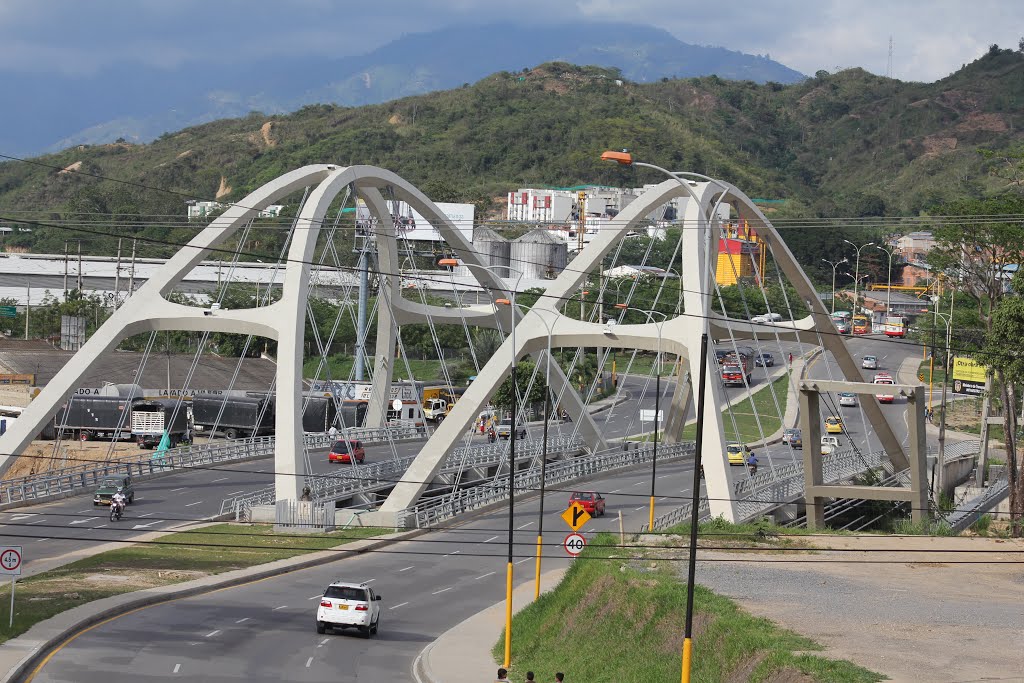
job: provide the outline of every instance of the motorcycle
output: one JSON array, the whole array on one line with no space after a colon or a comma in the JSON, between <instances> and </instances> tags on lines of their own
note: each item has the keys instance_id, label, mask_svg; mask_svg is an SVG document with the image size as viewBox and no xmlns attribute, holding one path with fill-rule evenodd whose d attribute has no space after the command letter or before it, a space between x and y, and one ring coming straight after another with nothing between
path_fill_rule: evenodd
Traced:
<instances>
[{"instance_id":1,"label":"motorcycle","mask_svg":"<svg viewBox=\"0 0 1024 683\"><path fill-rule=\"evenodd\" d=\"M110 513L109 518L111 522L118 521L120 520L123 514L124 508L124 503L120 503L112 500L110 508Z\"/></svg>"}]
</instances>

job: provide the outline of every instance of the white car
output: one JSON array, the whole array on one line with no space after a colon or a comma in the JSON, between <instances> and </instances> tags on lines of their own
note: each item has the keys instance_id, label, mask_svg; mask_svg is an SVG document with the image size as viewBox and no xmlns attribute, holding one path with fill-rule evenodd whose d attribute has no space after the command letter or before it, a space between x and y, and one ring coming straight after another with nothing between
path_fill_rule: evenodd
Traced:
<instances>
[{"instance_id":1,"label":"white car","mask_svg":"<svg viewBox=\"0 0 1024 683\"><path fill-rule=\"evenodd\" d=\"M867 369L878 369L878 364L877 357L873 355L865 355L862 360L862 368Z\"/></svg>"},{"instance_id":2,"label":"white car","mask_svg":"<svg viewBox=\"0 0 1024 683\"><path fill-rule=\"evenodd\" d=\"M328 628L337 629L356 628L366 639L378 632L381 595L375 595L372 589L365 583L334 582L328 586L320 600L316 618L316 630L318 634L324 634Z\"/></svg>"},{"instance_id":3,"label":"white car","mask_svg":"<svg viewBox=\"0 0 1024 683\"><path fill-rule=\"evenodd\" d=\"M839 395L839 405L843 407L857 407L856 395L852 393L848 392L840 392Z\"/></svg>"},{"instance_id":4,"label":"white car","mask_svg":"<svg viewBox=\"0 0 1024 683\"><path fill-rule=\"evenodd\" d=\"M827 455L833 452L839 448L839 441L837 436L821 436L821 448L820 450L822 455Z\"/></svg>"}]
</instances>

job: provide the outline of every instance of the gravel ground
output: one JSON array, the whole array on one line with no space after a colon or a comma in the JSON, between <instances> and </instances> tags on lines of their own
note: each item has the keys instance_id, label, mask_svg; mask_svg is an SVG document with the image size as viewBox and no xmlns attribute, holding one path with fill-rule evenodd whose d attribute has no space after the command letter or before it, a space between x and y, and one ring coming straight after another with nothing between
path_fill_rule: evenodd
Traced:
<instances>
[{"instance_id":1,"label":"gravel ground","mask_svg":"<svg viewBox=\"0 0 1024 683\"><path fill-rule=\"evenodd\" d=\"M975 538L887 538L827 539L828 545L848 552L782 553L762 554L709 552L697 555L701 560L751 558L757 562L698 561L696 581L721 594L731 597L751 613L768 618L825 646L827 656L846 659L902 682L1024 681L1024 568L1024 543ZM845 562L883 559L892 561L886 564ZM983 560L985 564L953 564L970 560ZM886 552L856 552L867 548L881 549ZM804 563L778 562L799 557ZM1002 560L1015 564L990 564ZM925 549L928 553L906 552Z\"/></svg>"}]
</instances>

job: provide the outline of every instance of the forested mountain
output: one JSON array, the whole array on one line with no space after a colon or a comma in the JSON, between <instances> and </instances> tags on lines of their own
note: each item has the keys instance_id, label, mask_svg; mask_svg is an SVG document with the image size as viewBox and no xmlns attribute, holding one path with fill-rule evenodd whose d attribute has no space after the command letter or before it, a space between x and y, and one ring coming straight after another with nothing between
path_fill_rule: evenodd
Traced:
<instances>
[{"instance_id":1,"label":"forested mountain","mask_svg":"<svg viewBox=\"0 0 1024 683\"><path fill-rule=\"evenodd\" d=\"M916 214L939 202L1005 191L1008 181L991 171L1002 170L1003 161L985 158L978 149L1006 150L1021 146L1024 111L1024 54L995 49L936 84L906 83L851 69L832 74L822 72L796 85L764 84L711 77L634 83L615 70L550 63L518 72L500 72L461 88L356 108L315 104L281 117L255 114L184 129L142 146L124 143L76 147L26 163L0 163L0 224L14 224L19 217L54 222L97 216L109 218L109 232L176 240L195 233L195 226L184 226L185 198L235 200L279 174L308 163L371 164L386 167L425 189L435 200L487 201L519 186L594 183L635 187L661 178L599 161L604 149L630 148L638 157L674 169L697 171L734 182L751 196L787 200L775 215L833 217ZM64 239L81 236L72 230L33 225L34 231L7 238L9 244L50 252L62 250ZM815 261L821 241L836 241L823 235L793 247ZM180 216L181 228L154 227L147 215ZM110 254L111 241L93 237L85 250ZM132 181L126 185L94 176Z\"/></svg>"}]
</instances>

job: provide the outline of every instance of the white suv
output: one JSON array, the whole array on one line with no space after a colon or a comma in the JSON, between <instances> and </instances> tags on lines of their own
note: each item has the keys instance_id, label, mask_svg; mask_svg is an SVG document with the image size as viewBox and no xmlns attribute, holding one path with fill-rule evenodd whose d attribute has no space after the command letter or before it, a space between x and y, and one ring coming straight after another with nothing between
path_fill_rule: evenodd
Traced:
<instances>
[{"instance_id":1,"label":"white suv","mask_svg":"<svg viewBox=\"0 0 1024 683\"><path fill-rule=\"evenodd\" d=\"M379 622L381 596L376 595L366 583L359 584L343 582L334 582L328 586L320 600L316 620L316 632L321 635L329 628L335 629L356 628L367 638L377 633Z\"/></svg>"}]
</instances>

